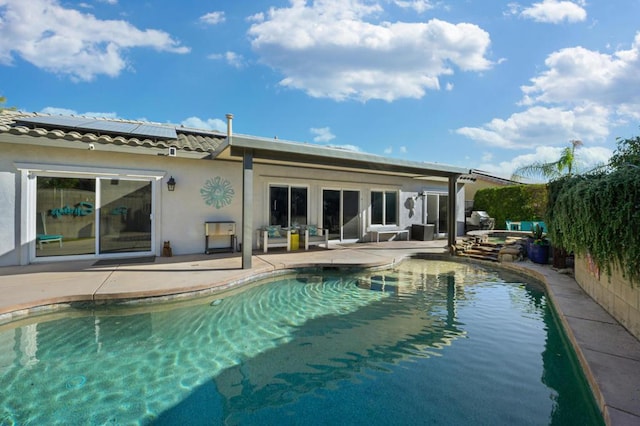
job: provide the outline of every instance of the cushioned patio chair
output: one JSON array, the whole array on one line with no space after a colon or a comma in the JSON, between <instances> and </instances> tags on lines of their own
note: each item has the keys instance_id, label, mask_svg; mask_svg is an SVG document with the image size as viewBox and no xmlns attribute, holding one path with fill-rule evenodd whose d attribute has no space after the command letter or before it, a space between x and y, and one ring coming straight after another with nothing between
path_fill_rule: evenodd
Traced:
<instances>
[{"instance_id":1,"label":"cushioned patio chair","mask_svg":"<svg viewBox=\"0 0 640 426\"><path fill-rule=\"evenodd\" d=\"M302 237L305 250L309 250L309 246L319 246L324 244L326 249L330 248L329 247L328 239L329 233L328 229L323 229L318 227L314 225L308 225L303 228Z\"/></svg>"},{"instance_id":2,"label":"cushioned patio chair","mask_svg":"<svg viewBox=\"0 0 640 426\"><path fill-rule=\"evenodd\" d=\"M287 252L291 250L291 230L282 228L280 225L271 225L258 230L258 248L262 248L264 253L267 253L269 248L278 247L286 247Z\"/></svg>"}]
</instances>

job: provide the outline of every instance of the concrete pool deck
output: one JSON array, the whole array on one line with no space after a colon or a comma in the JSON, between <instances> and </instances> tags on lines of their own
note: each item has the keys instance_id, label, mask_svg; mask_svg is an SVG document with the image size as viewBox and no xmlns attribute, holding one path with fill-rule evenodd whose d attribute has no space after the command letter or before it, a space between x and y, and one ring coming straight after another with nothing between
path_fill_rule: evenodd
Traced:
<instances>
[{"instance_id":1,"label":"concrete pool deck","mask_svg":"<svg viewBox=\"0 0 640 426\"><path fill-rule=\"evenodd\" d=\"M290 252L275 250L267 254L254 252L251 270L242 270L240 253L179 256L169 258L139 259L137 263L119 262L106 263L90 260L44 263L21 266L0 267L0 326L19 319L28 314L46 311L50 305L66 305L72 302L90 301L101 302L153 297L161 298L186 296L196 293L209 294L234 288L255 278L290 269L315 266L350 267L382 267L394 264L414 255L447 256L446 241L394 241L389 242L332 245L330 250L320 249ZM628 332L599 305L586 295L573 278L555 271L548 265L538 265L526 261L522 262L495 264L510 270L530 276L544 283L566 333L574 346L607 424L619 426L640 424L640 342Z\"/></svg>"}]
</instances>

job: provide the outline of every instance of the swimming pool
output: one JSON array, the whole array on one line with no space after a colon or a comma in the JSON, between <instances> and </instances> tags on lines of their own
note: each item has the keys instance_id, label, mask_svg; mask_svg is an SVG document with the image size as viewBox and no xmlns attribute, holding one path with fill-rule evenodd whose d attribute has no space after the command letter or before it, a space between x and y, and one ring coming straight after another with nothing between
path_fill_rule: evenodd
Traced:
<instances>
[{"instance_id":1,"label":"swimming pool","mask_svg":"<svg viewBox=\"0 0 640 426\"><path fill-rule=\"evenodd\" d=\"M479 424L603 424L580 368L556 323L547 299L538 286L524 283L522 277L479 265L416 259L403 262L394 269L375 272L306 271L267 280L220 299L204 299L154 306L73 310L3 326L0 331L0 424Z\"/></svg>"}]
</instances>

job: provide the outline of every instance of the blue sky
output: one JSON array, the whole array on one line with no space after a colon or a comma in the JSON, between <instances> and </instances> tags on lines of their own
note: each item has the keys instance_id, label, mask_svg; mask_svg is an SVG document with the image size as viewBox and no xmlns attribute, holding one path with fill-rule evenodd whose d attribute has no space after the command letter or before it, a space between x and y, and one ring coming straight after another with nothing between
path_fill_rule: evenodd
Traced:
<instances>
[{"instance_id":1,"label":"blue sky","mask_svg":"<svg viewBox=\"0 0 640 426\"><path fill-rule=\"evenodd\" d=\"M515 167L537 161L556 161L561 149L577 138L585 144L577 151L583 170L607 160L616 146L616 137L628 138L640 134L640 0L595 1L525 0L519 2L479 0L274 0L232 1L210 0L153 1L103 0L0 0L0 95L7 97L7 105L26 111L117 117L225 130L225 113L234 113L234 132L280 139L343 147L395 158L441 163L484 170L508 178Z\"/></svg>"}]
</instances>

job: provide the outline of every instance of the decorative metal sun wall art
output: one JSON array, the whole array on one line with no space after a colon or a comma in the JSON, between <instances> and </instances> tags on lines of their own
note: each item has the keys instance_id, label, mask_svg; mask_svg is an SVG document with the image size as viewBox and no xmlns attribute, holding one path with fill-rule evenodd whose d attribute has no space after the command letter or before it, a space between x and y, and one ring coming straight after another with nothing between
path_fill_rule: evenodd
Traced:
<instances>
[{"instance_id":1,"label":"decorative metal sun wall art","mask_svg":"<svg viewBox=\"0 0 640 426\"><path fill-rule=\"evenodd\" d=\"M200 190L201 195L207 205L213 206L217 209L223 208L231 203L236 192L232 189L231 182L218 176L212 179L208 179Z\"/></svg>"}]
</instances>

